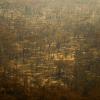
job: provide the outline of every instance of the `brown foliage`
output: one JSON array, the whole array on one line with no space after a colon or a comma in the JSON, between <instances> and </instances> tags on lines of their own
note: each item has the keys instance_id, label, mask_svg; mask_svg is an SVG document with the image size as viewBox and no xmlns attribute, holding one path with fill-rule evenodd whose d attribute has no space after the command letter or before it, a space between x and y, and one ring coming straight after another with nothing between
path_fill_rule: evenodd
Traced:
<instances>
[{"instance_id":1,"label":"brown foliage","mask_svg":"<svg viewBox=\"0 0 100 100\"><path fill-rule=\"evenodd\" d=\"M0 88L0 100L23 100L21 99L28 100L87 100L91 99L92 100L99 100L100 98L99 91L96 90L98 89L94 89L93 92L92 90L89 96L85 97L81 96L80 93L67 87L55 85L56 86L52 85L51 86L31 87L26 89L25 87L19 85L19 84L12 82L13 83L9 82L5 82L7 83L1 85Z\"/></svg>"}]
</instances>

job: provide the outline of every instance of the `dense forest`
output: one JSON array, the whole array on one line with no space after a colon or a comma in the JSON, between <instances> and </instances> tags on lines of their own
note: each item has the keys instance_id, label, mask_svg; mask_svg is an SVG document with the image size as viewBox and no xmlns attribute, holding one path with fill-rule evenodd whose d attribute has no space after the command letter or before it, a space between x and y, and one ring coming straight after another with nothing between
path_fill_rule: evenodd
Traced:
<instances>
[{"instance_id":1,"label":"dense forest","mask_svg":"<svg viewBox=\"0 0 100 100\"><path fill-rule=\"evenodd\" d=\"M0 100L23 100L21 99L28 100L90 100L100 100L100 21L100 0L0 0Z\"/></svg>"}]
</instances>

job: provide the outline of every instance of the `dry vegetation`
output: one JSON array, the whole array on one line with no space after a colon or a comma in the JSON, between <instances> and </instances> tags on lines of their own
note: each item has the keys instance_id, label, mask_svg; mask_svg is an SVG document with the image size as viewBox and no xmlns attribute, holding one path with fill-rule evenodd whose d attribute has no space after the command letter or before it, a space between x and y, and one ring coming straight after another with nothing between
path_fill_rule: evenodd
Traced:
<instances>
[{"instance_id":1,"label":"dry vegetation","mask_svg":"<svg viewBox=\"0 0 100 100\"><path fill-rule=\"evenodd\" d=\"M89 95L84 95L75 90L73 90L67 87L56 85L47 86L35 87L26 88L15 82L7 81L5 82L7 83L3 82L5 83L0 82L3 84L0 84L1 89L0 90L0 99L3 100L23 100L21 99L28 100L90 100L88 99L93 100L99 100L100 96L99 93L100 91L97 91L98 89L95 90L95 89L88 94Z\"/></svg>"},{"instance_id":2,"label":"dry vegetation","mask_svg":"<svg viewBox=\"0 0 100 100\"><path fill-rule=\"evenodd\" d=\"M100 4L99 0L0 0L0 100L100 100Z\"/></svg>"}]
</instances>

